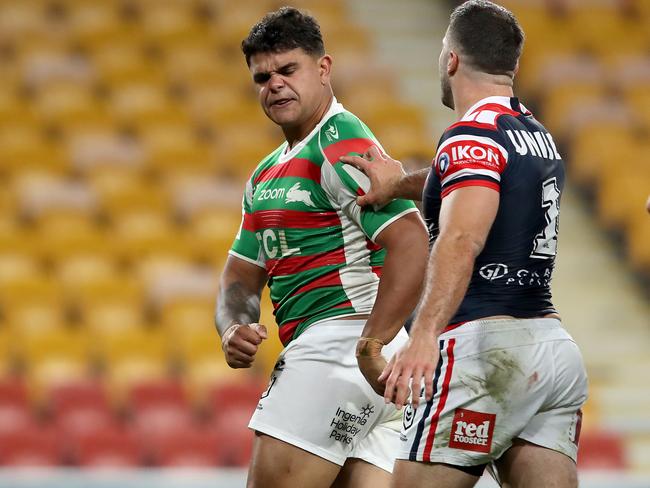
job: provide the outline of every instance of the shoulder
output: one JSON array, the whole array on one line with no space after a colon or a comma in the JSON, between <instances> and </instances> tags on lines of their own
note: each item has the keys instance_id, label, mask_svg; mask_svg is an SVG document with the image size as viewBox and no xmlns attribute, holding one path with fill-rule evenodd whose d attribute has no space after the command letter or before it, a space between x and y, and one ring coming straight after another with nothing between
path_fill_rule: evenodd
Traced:
<instances>
[{"instance_id":1,"label":"shoulder","mask_svg":"<svg viewBox=\"0 0 650 488\"><path fill-rule=\"evenodd\" d=\"M286 142L280 145L273 151L260 160L255 169L248 180L248 184L253 184L260 179L258 178L276 163L280 157L286 146Z\"/></svg>"},{"instance_id":2,"label":"shoulder","mask_svg":"<svg viewBox=\"0 0 650 488\"><path fill-rule=\"evenodd\" d=\"M346 111L342 111L329 119L324 123L319 132L319 143L325 156L329 162L333 164L337 162L340 157L351 153L364 154L371 145L379 145L375 137L365 124L356 116L350 112Z\"/></svg>"}]
</instances>

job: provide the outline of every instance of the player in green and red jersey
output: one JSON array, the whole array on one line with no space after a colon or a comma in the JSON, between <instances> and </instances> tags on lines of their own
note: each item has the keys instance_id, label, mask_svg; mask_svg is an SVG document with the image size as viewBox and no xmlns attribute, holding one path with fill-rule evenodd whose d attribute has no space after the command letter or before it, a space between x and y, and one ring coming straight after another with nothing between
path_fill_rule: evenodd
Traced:
<instances>
[{"instance_id":1,"label":"player in green and red jersey","mask_svg":"<svg viewBox=\"0 0 650 488\"><path fill-rule=\"evenodd\" d=\"M286 142L261 161L245 187L242 224L223 271L216 322L229 366L249 367L262 340L267 336L266 328L258 322L260 292L268 281L284 348L270 382L249 425L257 432L247 486L387 487L397 449L401 417L377 395L363 378L355 360L355 345L365 326L379 323L391 326L403 323L415 306L423 278L423 262L429 249L426 229L412 201L396 200L379 210L360 208L355 198L368 190L369 179L357 170L338 161L345 154L363 154L371 146L381 147L368 128L334 99L330 83L331 57L325 53L320 30L314 19L290 7L266 15L241 45L266 115L283 129ZM396 350L407 339L404 330L386 348Z\"/></svg>"}]
</instances>

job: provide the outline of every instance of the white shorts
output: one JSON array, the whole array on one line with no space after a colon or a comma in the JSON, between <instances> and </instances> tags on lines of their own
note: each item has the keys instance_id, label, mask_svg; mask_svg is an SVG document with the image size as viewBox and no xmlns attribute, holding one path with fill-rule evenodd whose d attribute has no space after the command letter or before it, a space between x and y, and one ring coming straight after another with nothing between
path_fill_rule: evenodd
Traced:
<instances>
[{"instance_id":1,"label":"white shorts","mask_svg":"<svg viewBox=\"0 0 650 488\"><path fill-rule=\"evenodd\" d=\"M427 403L421 395L420 405L415 411L409 404L404 412L399 459L466 466L476 466L496 460L512 445L513 439L518 438L562 453L576 461L581 419L581 408L587 397L587 377L579 349L557 319L507 319L470 322L439 336L441 353L434 377L434 398Z\"/></svg>"},{"instance_id":2,"label":"white shorts","mask_svg":"<svg viewBox=\"0 0 650 488\"><path fill-rule=\"evenodd\" d=\"M401 414L392 404L386 405L382 397L376 394L359 371L355 355L356 344L365 324L364 320L338 320L334 319L314 324L288 345L280 355L267 389L263 394L249 424L250 428L293 445L342 466L348 458L360 458L391 473L399 446L399 433L401 426ZM385 357L390 358L408 338L403 328L394 340L383 349Z\"/></svg>"}]
</instances>

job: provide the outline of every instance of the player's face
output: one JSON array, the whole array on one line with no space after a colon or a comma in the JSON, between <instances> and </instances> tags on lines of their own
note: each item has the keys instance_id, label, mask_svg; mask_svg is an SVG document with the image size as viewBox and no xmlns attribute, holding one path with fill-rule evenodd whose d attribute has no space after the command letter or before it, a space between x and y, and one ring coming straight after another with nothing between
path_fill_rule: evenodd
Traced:
<instances>
[{"instance_id":1,"label":"player's face","mask_svg":"<svg viewBox=\"0 0 650 488\"><path fill-rule=\"evenodd\" d=\"M450 50L449 41L448 39L449 35L448 32L443 39L443 45L439 59L439 74L441 86L441 98L443 105L453 110L455 106L451 86L449 74L447 68Z\"/></svg>"},{"instance_id":2,"label":"player's face","mask_svg":"<svg viewBox=\"0 0 650 488\"><path fill-rule=\"evenodd\" d=\"M297 127L309 120L317 109L325 93L324 89L329 79L329 57L315 58L299 48L288 51L276 53L259 53L252 56L250 60L250 71L257 88L260 103L267 116L275 123L285 128ZM327 67L323 69L323 59Z\"/></svg>"}]
</instances>

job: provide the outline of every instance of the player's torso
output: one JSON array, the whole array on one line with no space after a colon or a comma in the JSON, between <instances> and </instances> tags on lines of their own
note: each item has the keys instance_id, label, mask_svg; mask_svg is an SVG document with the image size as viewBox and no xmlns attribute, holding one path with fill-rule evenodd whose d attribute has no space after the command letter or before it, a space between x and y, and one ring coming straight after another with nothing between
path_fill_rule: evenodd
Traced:
<instances>
[{"instance_id":1,"label":"player's torso","mask_svg":"<svg viewBox=\"0 0 650 488\"><path fill-rule=\"evenodd\" d=\"M553 139L543 126L531 116L517 115L498 116L495 138L508 154L508 162L501 176L499 209L483 250L476 260L473 275L465 298L451 324L493 315L512 315L516 317L536 316L554 312L550 291L550 283L555 260L561 194L564 184L564 164ZM434 177L429 179L425 193L425 217L433 237L437 236L441 200L440 181ZM479 149L461 144L448 144L446 149L452 165L455 158L474 155L483 157ZM474 131L470 128L463 131L475 137L482 137L487 133L479 127ZM440 148L454 133L441 139ZM436 161L441 160L439 151Z\"/></svg>"}]
</instances>

